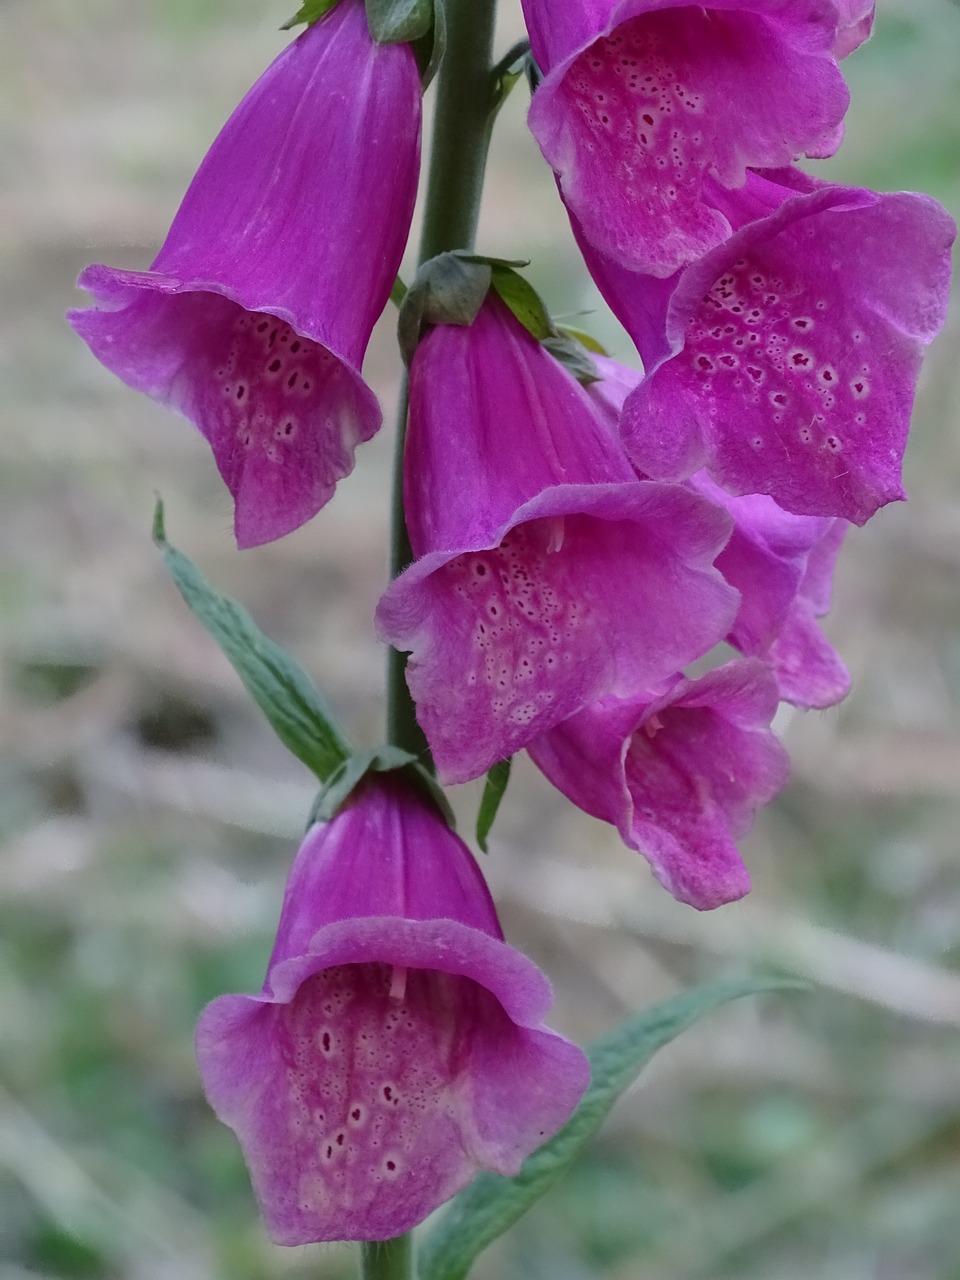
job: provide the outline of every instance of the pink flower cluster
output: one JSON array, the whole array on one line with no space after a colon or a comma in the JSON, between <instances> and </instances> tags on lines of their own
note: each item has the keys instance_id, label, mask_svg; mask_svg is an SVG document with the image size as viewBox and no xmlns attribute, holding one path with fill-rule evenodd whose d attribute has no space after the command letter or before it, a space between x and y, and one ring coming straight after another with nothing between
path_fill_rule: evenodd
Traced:
<instances>
[{"instance_id":1,"label":"pink flower cluster","mask_svg":"<svg viewBox=\"0 0 960 1280\"><path fill-rule=\"evenodd\" d=\"M584 388L491 291L472 324L435 324L413 356L403 487L414 562L386 591L376 616L382 638L409 654L408 682L442 782L471 780L520 749L578 806L615 826L674 896L703 910L743 896L750 884L735 843L787 776L786 754L769 727L780 702L827 708L847 693L849 675L817 624L829 606L833 565L846 531L903 494L899 473L922 350L943 324L954 223L934 200L908 192L888 195L821 182L792 166L799 156L829 156L840 144L848 94L838 63L870 34L873 0L522 0L539 79L529 117L594 280L638 347L643 375L597 356L598 380ZM587 1082L581 1051L541 1025L550 990L541 973L505 943L477 864L428 799L394 776L364 781L333 820L311 830L296 859L262 993L219 998L201 1016L197 1051L211 1103L240 1136L270 1231L279 1242L388 1237L409 1229L483 1167L507 1174L565 1121ZM207 440L235 503L236 540L243 548L278 538L311 518L352 468L355 446L379 429L381 410L359 372L373 325L386 305L407 239L418 180L421 85L412 48L372 41L361 0L341 0L274 62L240 105L208 153L149 272L90 266L80 279L97 304L70 317L97 357L127 383L191 418ZM703 664L724 643L739 656Z\"/></svg>"}]
</instances>

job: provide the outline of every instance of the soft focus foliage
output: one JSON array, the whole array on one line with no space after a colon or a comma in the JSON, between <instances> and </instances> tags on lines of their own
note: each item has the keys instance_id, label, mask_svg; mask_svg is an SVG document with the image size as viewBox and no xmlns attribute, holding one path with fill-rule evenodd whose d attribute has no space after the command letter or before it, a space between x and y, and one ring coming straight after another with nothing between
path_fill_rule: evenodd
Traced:
<instances>
[{"instance_id":1,"label":"soft focus foliage","mask_svg":"<svg viewBox=\"0 0 960 1280\"><path fill-rule=\"evenodd\" d=\"M199 463L195 433L96 369L60 317L85 299L66 285L94 252L132 270L150 259L208 140L283 38L275 30L294 7L253 0L174 0L162 5L54 1L48 22L17 0L0 13L0 98L11 122L0 260L7 284L3 322L2 697L0 796L0 1261L12 1275L129 1280L347 1280L356 1264L346 1249L283 1255L265 1242L236 1143L201 1100L190 1041L196 1012L222 990L257 990L268 956L285 867L314 793L308 776L274 744L226 664L178 601L147 538L155 486L168 495L170 526L220 585L271 621L311 671L337 670L336 710L368 742L380 731L370 617L382 585L387 436L369 443L363 465L311 527L236 564L229 501L211 460ZM957 1050L960 883L957 868L960 677L956 576L959 394L955 320L926 365L907 465L907 488L919 496L849 535L826 631L857 679L851 699L825 716L793 715L785 724L795 778L744 849L755 883L750 899L706 918L670 902L615 833L577 815L518 758L486 862L511 933L568 994L556 1024L579 1040L685 983L774 961L814 977L823 989L780 1010L743 1005L685 1036L624 1102L584 1162L476 1268L478 1280L551 1275L560 1280L807 1280L811 1278L943 1280L959 1271ZM927 190L960 213L959 10L947 0L882 0L875 39L842 67L855 92L842 157L815 171L852 185ZM526 126L519 89L503 111L483 237L507 258L536 252L532 276L555 312L597 311L585 320L625 360L631 349L575 266L566 219ZM385 398L394 393L394 355L387 332L372 343L368 379ZM456 797L468 831L482 787L476 782ZM504 26L501 49L521 33Z\"/></svg>"}]
</instances>

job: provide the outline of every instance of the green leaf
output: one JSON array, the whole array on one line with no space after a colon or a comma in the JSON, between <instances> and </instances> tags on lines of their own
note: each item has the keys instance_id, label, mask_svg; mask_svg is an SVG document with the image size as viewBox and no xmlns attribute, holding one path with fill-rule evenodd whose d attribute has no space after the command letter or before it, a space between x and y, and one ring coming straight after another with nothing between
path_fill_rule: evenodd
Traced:
<instances>
[{"instance_id":1,"label":"green leaf","mask_svg":"<svg viewBox=\"0 0 960 1280\"><path fill-rule=\"evenodd\" d=\"M419 1248L419 1280L463 1280L479 1253L518 1220L563 1174L604 1120L618 1097L629 1087L655 1052L710 1010L733 999L765 991L802 990L806 987L788 979L750 978L704 986L672 998L640 1013L596 1040L588 1049L592 1081L573 1115L558 1134L527 1159L519 1175L510 1179L484 1172L456 1197Z\"/></svg>"},{"instance_id":2,"label":"green leaf","mask_svg":"<svg viewBox=\"0 0 960 1280\"><path fill-rule=\"evenodd\" d=\"M280 30L288 30L300 24L309 24L318 20L339 3L339 0L305 0L295 15L281 26Z\"/></svg>"},{"instance_id":3,"label":"green leaf","mask_svg":"<svg viewBox=\"0 0 960 1280\"><path fill-rule=\"evenodd\" d=\"M512 756L498 762L488 771L484 790L477 818L476 835L478 845L484 853L488 852L487 838L495 820L499 807L508 785L512 762Z\"/></svg>"},{"instance_id":4,"label":"green leaf","mask_svg":"<svg viewBox=\"0 0 960 1280\"><path fill-rule=\"evenodd\" d=\"M533 286L509 266L492 266L492 286L514 315L534 337L541 341L554 333L554 327L544 304Z\"/></svg>"},{"instance_id":5,"label":"green leaf","mask_svg":"<svg viewBox=\"0 0 960 1280\"><path fill-rule=\"evenodd\" d=\"M425 36L433 23L433 0L365 0L366 19L372 38L379 44L387 44L411 42Z\"/></svg>"},{"instance_id":6,"label":"green leaf","mask_svg":"<svg viewBox=\"0 0 960 1280\"><path fill-rule=\"evenodd\" d=\"M165 565L187 605L220 647L285 746L324 783L352 756L351 748L322 697L304 671L286 651L262 633L244 608L214 590L190 560L166 541L162 500L157 500L152 534L164 557Z\"/></svg>"}]
</instances>

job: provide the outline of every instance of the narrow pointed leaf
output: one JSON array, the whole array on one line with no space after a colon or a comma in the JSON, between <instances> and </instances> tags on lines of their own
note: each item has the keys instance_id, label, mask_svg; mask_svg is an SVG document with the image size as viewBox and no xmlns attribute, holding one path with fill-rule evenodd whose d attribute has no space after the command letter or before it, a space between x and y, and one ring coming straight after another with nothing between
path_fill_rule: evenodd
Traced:
<instances>
[{"instance_id":1,"label":"narrow pointed leaf","mask_svg":"<svg viewBox=\"0 0 960 1280\"><path fill-rule=\"evenodd\" d=\"M165 565L186 604L217 643L285 746L324 782L353 754L319 691L291 655L262 633L242 606L215 591L189 559L166 541L162 503L158 498L152 536L163 553Z\"/></svg>"},{"instance_id":2,"label":"narrow pointed leaf","mask_svg":"<svg viewBox=\"0 0 960 1280\"><path fill-rule=\"evenodd\" d=\"M433 21L433 0L365 0L367 23L372 37L379 44L390 44L415 41L427 34Z\"/></svg>"},{"instance_id":3,"label":"narrow pointed leaf","mask_svg":"<svg viewBox=\"0 0 960 1280\"><path fill-rule=\"evenodd\" d=\"M476 836L478 845L484 853L488 852L487 839L494 822L509 781L513 757L508 757L494 765L488 772L476 823Z\"/></svg>"},{"instance_id":4,"label":"narrow pointed leaf","mask_svg":"<svg viewBox=\"0 0 960 1280\"><path fill-rule=\"evenodd\" d=\"M340 0L305 0L298 10L296 14L281 26L280 30L289 30L300 24L309 24L316 21L335 6Z\"/></svg>"},{"instance_id":5,"label":"narrow pointed leaf","mask_svg":"<svg viewBox=\"0 0 960 1280\"><path fill-rule=\"evenodd\" d=\"M456 1197L419 1249L419 1280L463 1280L481 1251L517 1221L563 1174L603 1122L617 1098L634 1081L653 1054L711 1009L737 998L766 991L804 990L803 984L780 978L748 978L700 987L653 1006L597 1039L587 1051L591 1067L591 1084L571 1118L558 1134L527 1159L519 1175L510 1179L483 1172Z\"/></svg>"}]
</instances>

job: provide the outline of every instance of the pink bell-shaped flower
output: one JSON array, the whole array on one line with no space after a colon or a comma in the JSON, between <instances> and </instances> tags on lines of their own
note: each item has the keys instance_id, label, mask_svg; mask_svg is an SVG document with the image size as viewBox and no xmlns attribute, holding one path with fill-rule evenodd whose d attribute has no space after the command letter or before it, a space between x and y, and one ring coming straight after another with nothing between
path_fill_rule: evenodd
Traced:
<instances>
[{"instance_id":1,"label":"pink bell-shaped flower","mask_svg":"<svg viewBox=\"0 0 960 1280\"><path fill-rule=\"evenodd\" d=\"M728 241L666 281L627 271L598 254L579 236L592 277L638 347L647 375L624 404L621 427L625 447L641 473L660 479L680 480L704 467L731 494L767 493L790 513L839 517L861 525L885 503L902 498L901 467L922 352L942 326L946 312L954 222L934 199L913 193L884 194L822 183L791 169L771 174L751 174L742 192L716 192L736 228Z\"/></svg>"},{"instance_id":2,"label":"pink bell-shaped flower","mask_svg":"<svg viewBox=\"0 0 960 1280\"><path fill-rule=\"evenodd\" d=\"M589 1067L580 1048L541 1025L551 998L550 985L537 966L504 942L490 894L471 854L430 802L395 776L369 777L332 821L313 827L300 848L288 881L276 940L260 995L223 995L203 1010L197 1030L198 1061L207 1095L218 1116L238 1134L270 1235L277 1243L388 1239L412 1228L484 1169L515 1176L525 1158L564 1124L588 1083Z\"/></svg>"},{"instance_id":3,"label":"pink bell-shaped flower","mask_svg":"<svg viewBox=\"0 0 960 1280\"><path fill-rule=\"evenodd\" d=\"M390 585L378 608L379 633L397 648L411 652L406 675L442 779L456 783L476 776L589 703L609 693L650 687L708 650L725 634L736 612L738 595L724 583L712 562L730 532L725 512L681 486L639 481L599 405L495 297L490 297L471 326L438 325L418 344L411 371L409 428L405 461L405 506L412 548L419 559Z\"/></svg>"},{"instance_id":4,"label":"pink bell-shaped flower","mask_svg":"<svg viewBox=\"0 0 960 1280\"><path fill-rule=\"evenodd\" d=\"M355 446L375 434L381 422L380 405L359 374L370 333L389 296L408 235L419 171L420 79L409 45L376 45L367 29L363 0L343 0L283 51L241 102L207 153L150 271L123 271L96 264L86 269L78 282L94 296L96 308L71 312L69 321L99 359L124 382L191 419L206 438L235 503L235 537L242 548L270 541L302 525L331 497L337 481L352 470Z\"/></svg>"},{"instance_id":5,"label":"pink bell-shaped flower","mask_svg":"<svg viewBox=\"0 0 960 1280\"><path fill-rule=\"evenodd\" d=\"M751 883L734 842L747 831L757 807L769 801L786 781L789 767L785 751L769 727L778 702L776 683L763 663L748 658L727 664L694 681L676 677L664 688L624 699L606 697L531 743L527 752L552 783L587 813L616 825L624 842L644 855L657 878L674 897L699 909L711 909L747 894Z\"/></svg>"},{"instance_id":6,"label":"pink bell-shaped flower","mask_svg":"<svg viewBox=\"0 0 960 1280\"><path fill-rule=\"evenodd\" d=\"M716 0L704 6L666 0L522 0L533 54L545 78L533 96L528 124L556 175L564 200L592 246L621 267L665 277L724 241L731 231L728 217L712 198L711 178L727 189L742 186L748 167L776 167L791 163L801 154L830 155L839 144L849 95L835 58L855 44L864 5L855 0Z\"/></svg>"},{"instance_id":7,"label":"pink bell-shaped flower","mask_svg":"<svg viewBox=\"0 0 960 1280\"><path fill-rule=\"evenodd\" d=\"M763 658L773 671L781 699L801 707L822 709L839 703L850 691L850 674L816 622L829 611L834 567L849 524L836 518L795 515L782 510L771 498L759 494L732 498L700 472L691 482L696 491L723 506L735 521L731 538L715 562L727 581L741 593L741 605L727 640L744 654Z\"/></svg>"}]
</instances>

